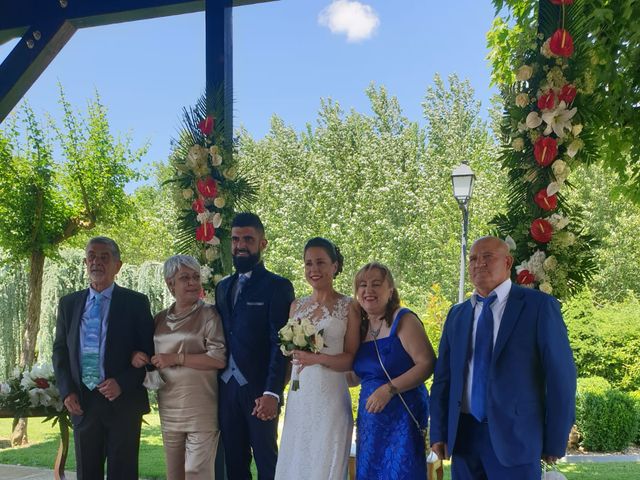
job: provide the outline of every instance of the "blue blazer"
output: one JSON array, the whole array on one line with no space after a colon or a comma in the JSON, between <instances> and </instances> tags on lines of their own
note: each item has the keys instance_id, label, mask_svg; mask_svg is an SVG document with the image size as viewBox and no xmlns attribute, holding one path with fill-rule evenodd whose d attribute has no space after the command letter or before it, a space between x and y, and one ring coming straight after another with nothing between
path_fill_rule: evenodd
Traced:
<instances>
[{"instance_id":1,"label":"blue blazer","mask_svg":"<svg viewBox=\"0 0 640 480\"><path fill-rule=\"evenodd\" d=\"M104 366L106 378L115 378L123 392L113 403L114 407L120 411L143 414L149 412L148 393L142 384L145 374L145 368L135 368L130 364L133 351L142 351L151 356L154 351L153 335L154 325L148 298L141 293L121 287L116 284L114 288L107 319L107 330L105 347ZM58 388L63 399L71 393L76 393L83 408L85 404L84 396L89 392L82 385L80 361L80 323L89 290L85 289L60 298L52 359ZM79 424L84 417L71 415L73 424Z\"/></svg>"},{"instance_id":2,"label":"blue blazer","mask_svg":"<svg viewBox=\"0 0 640 480\"><path fill-rule=\"evenodd\" d=\"M509 294L494 347L487 391L487 407L488 427L493 448L500 462L508 467L539 461L542 455L564 456L569 433L575 418L576 371L565 325L562 318L559 304L555 298L537 290L524 288L513 284ZM473 321L472 303L468 300L451 308L443 330L431 393L431 418L430 443L445 442L449 452L455 455L455 444L466 376Z\"/></svg>"},{"instance_id":3,"label":"blue blazer","mask_svg":"<svg viewBox=\"0 0 640 480\"><path fill-rule=\"evenodd\" d=\"M294 290L290 281L266 270L261 262L253 270L249 280L242 290L233 308L232 290L238 278L238 272L220 281L216 288L216 306L222 318L228 354L232 354L236 364L247 380L250 387L256 396L261 396L265 390L282 396L287 361L280 351L278 332L287 322L290 306L294 298Z\"/></svg>"}]
</instances>

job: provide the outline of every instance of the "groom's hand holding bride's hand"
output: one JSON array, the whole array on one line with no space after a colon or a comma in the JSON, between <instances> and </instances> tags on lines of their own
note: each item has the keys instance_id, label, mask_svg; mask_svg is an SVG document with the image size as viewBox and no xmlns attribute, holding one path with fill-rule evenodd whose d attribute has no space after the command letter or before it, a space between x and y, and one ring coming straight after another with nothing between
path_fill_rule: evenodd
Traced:
<instances>
[{"instance_id":1,"label":"groom's hand holding bride's hand","mask_svg":"<svg viewBox=\"0 0 640 480\"><path fill-rule=\"evenodd\" d=\"M278 399L271 395L263 395L263 396L256 398L254 408L251 414L255 416L259 419L265 421L273 420L277 417L278 407Z\"/></svg>"},{"instance_id":2,"label":"groom's hand holding bride's hand","mask_svg":"<svg viewBox=\"0 0 640 480\"><path fill-rule=\"evenodd\" d=\"M383 384L374 391L367 399L365 407L368 413L381 413L386 406L393 396L388 387L387 384Z\"/></svg>"}]
</instances>

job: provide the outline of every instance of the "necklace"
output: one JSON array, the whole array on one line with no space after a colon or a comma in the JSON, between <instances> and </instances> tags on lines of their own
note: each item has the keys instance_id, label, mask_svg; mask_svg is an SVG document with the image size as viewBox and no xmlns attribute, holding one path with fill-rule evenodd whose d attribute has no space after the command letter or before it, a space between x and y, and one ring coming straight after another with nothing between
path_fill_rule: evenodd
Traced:
<instances>
[{"instance_id":1,"label":"necklace","mask_svg":"<svg viewBox=\"0 0 640 480\"><path fill-rule=\"evenodd\" d=\"M384 317L383 317L381 318L380 319L380 324L377 328L373 329L372 324L370 320L369 328L369 332L371 337L375 340L378 338L384 322Z\"/></svg>"}]
</instances>

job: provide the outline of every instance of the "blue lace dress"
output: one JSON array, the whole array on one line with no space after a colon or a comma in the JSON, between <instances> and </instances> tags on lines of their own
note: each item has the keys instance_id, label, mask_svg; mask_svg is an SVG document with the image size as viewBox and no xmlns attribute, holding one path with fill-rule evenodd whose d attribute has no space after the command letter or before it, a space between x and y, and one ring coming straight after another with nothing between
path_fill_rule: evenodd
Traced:
<instances>
[{"instance_id":1,"label":"blue lace dress","mask_svg":"<svg viewBox=\"0 0 640 480\"><path fill-rule=\"evenodd\" d=\"M356 479L361 480L406 480L426 478L426 460L423 438L398 396L394 396L381 413L374 414L368 413L365 408L367 398L381 385L389 382L379 362L373 340L361 344L355 356L353 368L355 372L361 379L361 391L359 401L357 421L356 462ZM399 376L414 366L412 359L403 347L396 333L399 320L409 309L401 309L394 319L389 336L377 340L383 363L392 378ZM428 394L425 386L421 385L401 394L423 429L427 425L428 413Z\"/></svg>"}]
</instances>

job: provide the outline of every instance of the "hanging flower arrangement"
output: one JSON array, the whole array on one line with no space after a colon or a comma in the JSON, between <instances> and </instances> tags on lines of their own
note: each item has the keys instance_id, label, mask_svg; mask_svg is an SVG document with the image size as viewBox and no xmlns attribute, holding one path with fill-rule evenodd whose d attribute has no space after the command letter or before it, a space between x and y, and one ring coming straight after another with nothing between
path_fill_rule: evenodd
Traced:
<instances>
[{"instance_id":1,"label":"hanging flower arrangement","mask_svg":"<svg viewBox=\"0 0 640 480\"><path fill-rule=\"evenodd\" d=\"M21 371L16 369L10 378L5 381L0 381L0 410L13 413L16 417L27 416L35 410L40 414L47 417L46 420L51 420L55 423L59 421L70 425L67 411L63 407L63 403L55 383L55 378L52 366L38 364L29 370Z\"/></svg>"},{"instance_id":2,"label":"hanging flower arrangement","mask_svg":"<svg viewBox=\"0 0 640 480\"><path fill-rule=\"evenodd\" d=\"M175 169L175 176L172 181L175 186L175 198L180 212L177 251L197 256L202 264L201 277L204 295L212 302L215 286L231 269L231 262L228 250L223 247L228 244L230 236L230 225L236 209L246 209L254 199L256 189L239 171L235 154L235 142L225 135L224 104L223 96L219 94L215 103L218 107L215 112L208 111L204 97L192 108L184 111L183 128L172 152L171 162Z\"/></svg>"},{"instance_id":3,"label":"hanging flower arrangement","mask_svg":"<svg viewBox=\"0 0 640 480\"><path fill-rule=\"evenodd\" d=\"M587 89L582 89L581 68L575 57L583 54L575 45L570 26L571 0L542 0L540 4L541 13L536 46L526 53L515 71L515 84L502 88L506 111L502 128L505 141L501 161L509 173L511 191L507 214L497 216L493 222L512 249L515 267L514 280L522 286L536 288L561 298L565 297L585 283L596 270L590 248L593 240L583 234L582 219L578 208L567 205L562 191L570 185L569 179L572 169L589 154L588 114L585 107L588 103Z\"/></svg>"}]
</instances>

